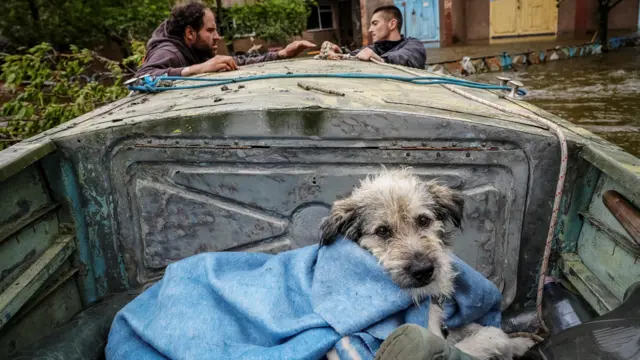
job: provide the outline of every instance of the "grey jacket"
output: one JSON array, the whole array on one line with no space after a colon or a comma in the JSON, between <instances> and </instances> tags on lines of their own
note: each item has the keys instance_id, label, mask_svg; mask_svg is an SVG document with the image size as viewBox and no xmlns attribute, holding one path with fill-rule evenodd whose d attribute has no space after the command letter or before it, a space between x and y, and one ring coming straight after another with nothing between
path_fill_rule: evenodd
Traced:
<instances>
[{"instance_id":1,"label":"grey jacket","mask_svg":"<svg viewBox=\"0 0 640 360\"><path fill-rule=\"evenodd\" d=\"M165 21L156 29L147 44L147 51L142 66L137 70L136 76L149 75L156 77L162 75L179 76L185 67L206 62L211 57L204 57L185 45L182 39L168 34ZM233 56L234 60L239 66L268 61L278 60L280 56L275 52L270 52L263 55L247 57L243 56Z\"/></svg>"},{"instance_id":2,"label":"grey jacket","mask_svg":"<svg viewBox=\"0 0 640 360\"><path fill-rule=\"evenodd\" d=\"M403 34L401 40L395 41L385 40L376 42L368 46L370 48L387 63L406 66L416 68L424 69L426 64L426 51L423 43L416 38L408 37L405 38ZM354 56L365 47L354 51L349 54Z\"/></svg>"}]
</instances>

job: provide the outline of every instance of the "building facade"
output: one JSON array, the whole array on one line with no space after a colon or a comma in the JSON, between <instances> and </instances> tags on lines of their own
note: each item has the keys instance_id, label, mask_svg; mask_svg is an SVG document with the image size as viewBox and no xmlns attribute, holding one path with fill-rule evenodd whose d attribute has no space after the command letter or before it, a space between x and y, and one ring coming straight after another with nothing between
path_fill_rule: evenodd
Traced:
<instances>
[{"instance_id":1,"label":"building facade","mask_svg":"<svg viewBox=\"0 0 640 360\"><path fill-rule=\"evenodd\" d=\"M306 29L302 37L319 45L326 40L351 48L372 43L368 28L373 11L379 6L395 4L403 13L404 23L401 32L406 35L437 46L445 46L460 43L489 42L499 41L506 42L565 36L588 36L596 31L598 24L598 0L560 0L558 5L558 0L317 0L317 5L312 6ZM640 23L640 0L622 0L609 14L609 30L637 30ZM234 41L234 50L245 51L255 44L261 44L260 39L242 38ZM257 0L224 0L224 6L251 3Z\"/></svg>"}]
</instances>

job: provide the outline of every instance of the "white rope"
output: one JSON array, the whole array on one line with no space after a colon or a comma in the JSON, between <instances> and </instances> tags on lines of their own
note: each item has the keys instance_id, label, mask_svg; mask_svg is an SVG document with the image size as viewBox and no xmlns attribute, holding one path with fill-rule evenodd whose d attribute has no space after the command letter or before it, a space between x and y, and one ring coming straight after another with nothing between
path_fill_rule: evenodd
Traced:
<instances>
[{"instance_id":1,"label":"white rope","mask_svg":"<svg viewBox=\"0 0 640 360\"><path fill-rule=\"evenodd\" d=\"M453 85L441 84L445 88L464 97L491 107L504 112L509 113L523 117L533 121L541 125L555 133L560 143L561 153L561 159L551 219L549 226L542 263L539 276L536 301L536 308L538 320L541 328L548 333L549 329L544 321L542 311L542 305L544 281L548 269L552 246L554 232L559 211L561 199L564 187L568 157L568 149L565 136L561 128L555 123L538 115L514 110L483 99L459 89ZM415 76L421 76L423 75L400 66L381 62L371 59L374 63L390 67L406 72Z\"/></svg>"}]
</instances>

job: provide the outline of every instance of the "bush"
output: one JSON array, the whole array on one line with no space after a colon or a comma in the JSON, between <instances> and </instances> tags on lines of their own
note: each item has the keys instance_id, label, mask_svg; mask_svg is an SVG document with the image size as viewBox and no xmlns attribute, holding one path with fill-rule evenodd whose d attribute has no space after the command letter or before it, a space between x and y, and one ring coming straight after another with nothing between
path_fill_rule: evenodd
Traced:
<instances>
[{"instance_id":1,"label":"bush","mask_svg":"<svg viewBox=\"0 0 640 360\"><path fill-rule=\"evenodd\" d=\"M306 29L307 21L310 11L309 5L314 2L307 0L263 0L251 5L235 5L229 8L224 8L223 21L222 26L226 41L232 41L234 37L249 34L255 33L255 36L266 41L278 42L282 43L286 42L292 37L300 35Z\"/></svg>"},{"instance_id":2,"label":"bush","mask_svg":"<svg viewBox=\"0 0 640 360\"><path fill-rule=\"evenodd\" d=\"M1 0L0 5L0 33L14 45L30 47L46 42L52 44L55 49L68 50L70 44L93 48L97 45L112 41L119 44L125 54L129 54L128 41L132 39L140 40L149 38L154 28L168 16L175 0L13 0Z\"/></svg>"},{"instance_id":3,"label":"bush","mask_svg":"<svg viewBox=\"0 0 640 360\"><path fill-rule=\"evenodd\" d=\"M133 73L135 67L139 65L142 54L138 53L120 63L101 57L92 51L71 46L71 53L63 54L55 51L51 44L43 43L30 49L23 54L2 56L0 61L4 61L0 80L5 82L4 86L11 92L12 99L4 104L0 110L0 116L7 121L6 127L0 127L0 149L63 123L101 106L126 96L128 91L122 84L125 78ZM132 48L144 50L144 45L135 41Z\"/></svg>"}]
</instances>

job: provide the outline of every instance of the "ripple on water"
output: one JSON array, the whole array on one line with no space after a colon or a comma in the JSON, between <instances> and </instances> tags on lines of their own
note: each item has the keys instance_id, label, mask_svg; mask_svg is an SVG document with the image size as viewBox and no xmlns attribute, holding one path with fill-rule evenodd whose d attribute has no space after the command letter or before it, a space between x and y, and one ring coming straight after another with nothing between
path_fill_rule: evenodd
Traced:
<instances>
[{"instance_id":1,"label":"ripple on water","mask_svg":"<svg viewBox=\"0 0 640 360\"><path fill-rule=\"evenodd\" d=\"M623 49L600 56L591 56L545 63L540 65L533 65L523 70L498 73L486 73L473 75L469 79L497 84L496 76L506 76L523 82L528 92L527 101L578 125L582 126L604 138L620 146L636 156L640 156L640 47Z\"/></svg>"}]
</instances>

